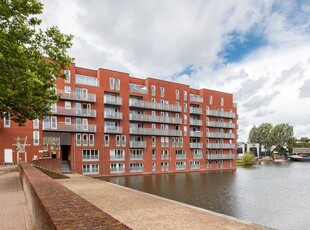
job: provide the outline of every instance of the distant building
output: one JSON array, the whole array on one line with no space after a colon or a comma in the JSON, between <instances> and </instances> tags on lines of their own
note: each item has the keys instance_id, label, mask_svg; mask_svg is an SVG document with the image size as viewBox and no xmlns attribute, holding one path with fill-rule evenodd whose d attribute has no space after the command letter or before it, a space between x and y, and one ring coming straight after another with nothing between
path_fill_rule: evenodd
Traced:
<instances>
[{"instance_id":1,"label":"distant building","mask_svg":"<svg viewBox=\"0 0 310 230\"><path fill-rule=\"evenodd\" d=\"M232 94L206 89L194 89L186 85L152 78L140 79L129 76L129 74L105 69L92 70L78 67L73 64L65 71L66 79L58 78L56 84L57 92L60 96L60 100L51 107L52 115L42 120L28 121L24 127L19 127L7 117L1 121L0 132L0 163L16 163L19 158L31 162L33 158L60 159L65 162L69 163L70 170L77 173L95 176L105 176L150 173L161 173L187 171L206 171L232 169L236 169L237 139L237 110ZM26 138L28 146L24 147L28 155L16 148L17 138Z\"/></svg>"},{"instance_id":2,"label":"distant building","mask_svg":"<svg viewBox=\"0 0 310 230\"><path fill-rule=\"evenodd\" d=\"M260 144L258 143L239 142L238 141L238 146L237 153L238 155L242 155L246 152L251 152L253 153L255 157L260 157L261 153L261 151Z\"/></svg>"}]
</instances>

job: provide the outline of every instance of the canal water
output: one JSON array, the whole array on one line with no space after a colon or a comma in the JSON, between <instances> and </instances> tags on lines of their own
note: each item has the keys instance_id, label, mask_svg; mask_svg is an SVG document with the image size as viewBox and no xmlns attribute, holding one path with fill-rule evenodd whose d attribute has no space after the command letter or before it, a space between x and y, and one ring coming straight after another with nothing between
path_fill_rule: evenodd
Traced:
<instances>
[{"instance_id":1,"label":"canal water","mask_svg":"<svg viewBox=\"0 0 310 230\"><path fill-rule=\"evenodd\" d=\"M249 168L238 167L236 172L189 173L162 174L105 178L104 180L134 189L160 196L206 209L273 228L278 229L310 229L310 163L296 162L285 162L281 163L272 163L258 164Z\"/></svg>"}]
</instances>

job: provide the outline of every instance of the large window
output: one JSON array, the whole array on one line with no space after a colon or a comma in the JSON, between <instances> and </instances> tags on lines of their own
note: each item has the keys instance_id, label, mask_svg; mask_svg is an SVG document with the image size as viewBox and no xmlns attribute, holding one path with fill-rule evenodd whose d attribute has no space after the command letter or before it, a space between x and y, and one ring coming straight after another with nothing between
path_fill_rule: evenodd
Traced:
<instances>
[{"instance_id":1,"label":"large window","mask_svg":"<svg viewBox=\"0 0 310 230\"><path fill-rule=\"evenodd\" d=\"M156 96L156 87L157 86L153 85L151 87L151 94L152 96Z\"/></svg>"},{"instance_id":2,"label":"large window","mask_svg":"<svg viewBox=\"0 0 310 230\"><path fill-rule=\"evenodd\" d=\"M39 119L35 119L34 121L33 119L33 129L39 129Z\"/></svg>"},{"instance_id":3,"label":"large window","mask_svg":"<svg viewBox=\"0 0 310 230\"><path fill-rule=\"evenodd\" d=\"M97 164L83 164L82 166L83 174L99 174L99 165Z\"/></svg>"},{"instance_id":4,"label":"large window","mask_svg":"<svg viewBox=\"0 0 310 230\"><path fill-rule=\"evenodd\" d=\"M125 160L125 150L121 149L110 149L110 160Z\"/></svg>"},{"instance_id":5,"label":"large window","mask_svg":"<svg viewBox=\"0 0 310 230\"><path fill-rule=\"evenodd\" d=\"M39 144L39 131L33 131L33 144L34 146L38 146Z\"/></svg>"},{"instance_id":6,"label":"large window","mask_svg":"<svg viewBox=\"0 0 310 230\"><path fill-rule=\"evenodd\" d=\"M83 148L82 153L83 160L99 160L99 150L97 149L84 149Z\"/></svg>"},{"instance_id":7,"label":"large window","mask_svg":"<svg viewBox=\"0 0 310 230\"><path fill-rule=\"evenodd\" d=\"M66 70L64 71L65 77L65 83L70 83L70 73L71 75L70 70Z\"/></svg>"},{"instance_id":8,"label":"large window","mask_svg":"<svg viewBox=\"0 0 310 230\"><path fill-rule=\"evenodd\" d=\"M97 78L95 77L86 76L82 75L76 74L75 78L76 84L82 84L92 86L97 86L99 85L98 82Z\"/></svg>"},{"instance_id":9,"label":"large window","mask_svg":"<svg viewBox=\"0 0 310 230\"><path fill-rule=\"evenodd\" d=\"M123 163L113 163L111 164L110 165L110 173L121 173L125 172L125 164Z\"/></svg>"}]
</instances>

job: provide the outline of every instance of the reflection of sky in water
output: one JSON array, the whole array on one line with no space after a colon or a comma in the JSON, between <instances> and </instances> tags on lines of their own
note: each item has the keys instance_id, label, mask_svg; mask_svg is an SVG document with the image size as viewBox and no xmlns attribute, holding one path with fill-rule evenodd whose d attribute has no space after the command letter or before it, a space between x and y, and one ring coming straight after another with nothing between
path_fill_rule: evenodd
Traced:
<instances>
[{"instance_id":1,"label":"reflection of sky in water","mask_svg":"<svg viewBox=\"0 0 310 230\"><path fill-rule=\"evenodd\" d=\"M310 225L310 199L309 197L310 185L309 177L310 163L267 163L269 164L257 165L252 168L238 168L237 172L192 173L163 174L138 176L116 177L105 179L111 182L135 189L171 199L242 219L278 229L307 229Z\"/></svg>"}]
</instances>

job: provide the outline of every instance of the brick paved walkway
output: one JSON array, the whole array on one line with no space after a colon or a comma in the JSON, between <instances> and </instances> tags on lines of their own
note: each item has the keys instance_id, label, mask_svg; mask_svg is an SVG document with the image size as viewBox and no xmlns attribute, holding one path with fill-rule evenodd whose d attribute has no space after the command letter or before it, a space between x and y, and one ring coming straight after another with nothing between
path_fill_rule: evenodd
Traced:
<instances>
[{"instance_id":1,"label":"brick paved walkway","mask_svg":"<svg viewBox=\"0 0 310 230\"><path fill-rule=\"evenodd\" d=\"M17 166L0 166L0 230L16 230L33 229L32 224L31 226L30 216L25 197L21 184L19 176L19 172L17 170Z\"/></svg>"},{"instance_id":2,"label":"brick paved walkway","mask_svg":"<svg viewBox=\"0 0 310 230\"><path fill-rule=\"evenodd\" d=\"M206 230L221 229L237 230L241 229L246 230L269 229L239 220L235 218L219 214L213 212L177 202L123 187L106 182L76 174L71 174L69 179L56 180L74 192L95 205L105 212L109 214L134 230L160 230L164 229L179 230L185 229Z\"/></svg>"}]
</instances>

